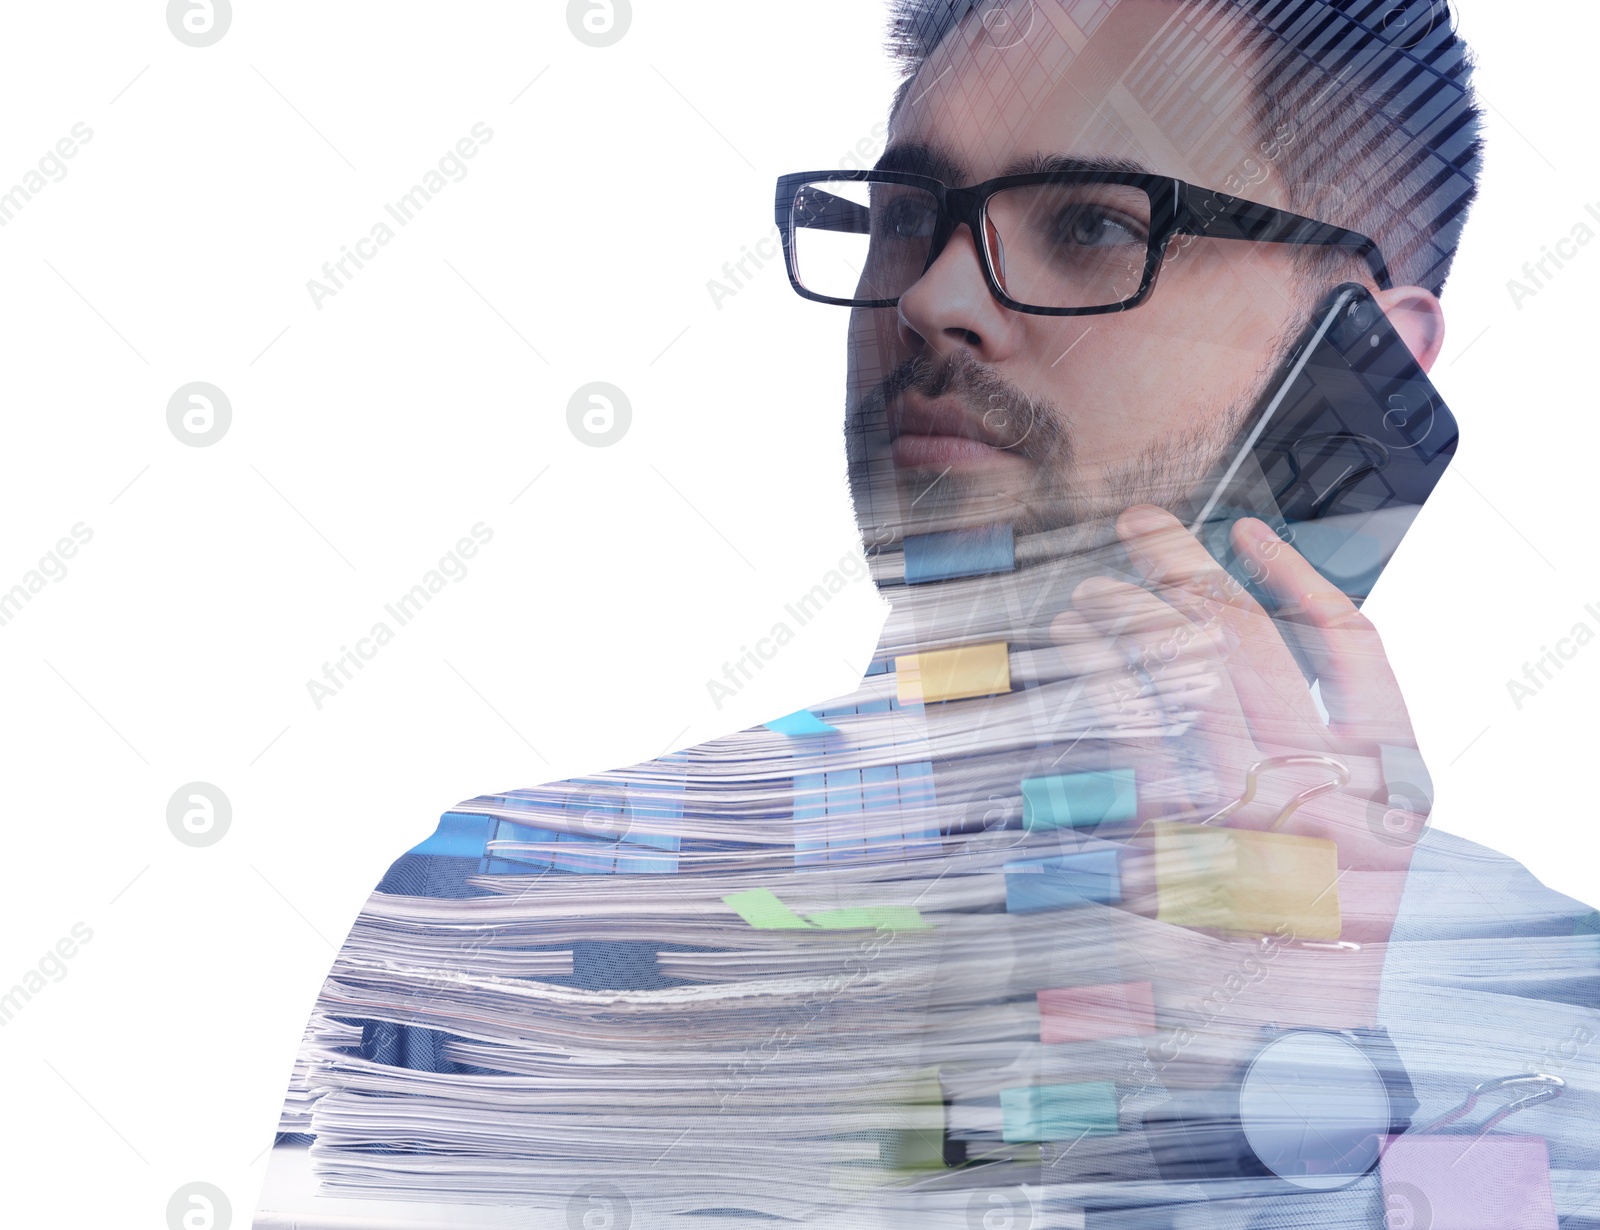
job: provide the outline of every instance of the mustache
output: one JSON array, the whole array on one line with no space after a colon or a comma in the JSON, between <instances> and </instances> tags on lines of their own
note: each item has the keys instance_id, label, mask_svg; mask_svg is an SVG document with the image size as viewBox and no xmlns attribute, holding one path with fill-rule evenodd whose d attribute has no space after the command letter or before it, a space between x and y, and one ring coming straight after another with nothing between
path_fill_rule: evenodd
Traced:
<instances>
[{"instance_id":1,"label":"mustache","mask_svg":"<svg viewBox=\"0 0 1600 1230\"><path fill-rule=\"evenodd\" d=\"M913 391L928 400L959 401L995 438L1005 441L1003 448L1035 461L1061 454L1067 435L1061 414L1051 401L1029 395L962 350L942 359L918 356L899 365L859 402L855 416L858 424L885 427L899 433L893 406L902 394Z\"/></svg>"}]
</instances>

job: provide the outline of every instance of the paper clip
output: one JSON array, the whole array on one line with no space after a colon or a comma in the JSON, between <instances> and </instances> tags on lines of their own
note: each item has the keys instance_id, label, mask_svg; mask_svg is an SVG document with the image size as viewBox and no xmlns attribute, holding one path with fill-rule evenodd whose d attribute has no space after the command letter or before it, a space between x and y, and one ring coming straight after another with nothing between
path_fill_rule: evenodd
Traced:
<instances>
[{"instance_id":1,"label":"paper clip","mask_svg":"<svg viewBox=\"0 0 1600 1230\"><path fill-rule=\"evenodd\" d=\"M1303 765L1323 766L1334 771L1334 778L1306 789L1289 800L1265 831L1276 833L1295 811L1306 802L1347 785L1351 777L1348 764L1340 758L1324 754L1306 753L1265 758L1250 765L1246 771L1245 788L1240 795L1209 815L1203 815L1197 810L1144 821L1130 836L1136 840L1156 826L1179 823L1190 826L1209 826L1234 814L1250 803L1256 796L1259 779L1263 774L1273 769ZM1137 809L1138 797L1135 793L1132 806ZM1110 773L1127 772L1131 774L1128 770L1111 770Z\"/></svg>"},{"instance_id":2,"label":"paper clip","mask_svg":"<svg viewBox=\"0 0 1600 1230\"><path fill-rule=\"evenodd\" d=\"M1267 758L1254 763L1246 771L1245 789L1239 797L1199 823L1208 825L1232 815L1254 799L1260 775L1270 769L1303 765L1316 765L1332 769L1336 775L1333 779L1310 787L1291 798L1266 831L1276 832L1301 805L1315 798L1347 785L1350 779L1349 766L1344 760L1324 754L1294 754Z\"/></svg>"},{"instance_id":3,"label":"paper clip","mask_svg":"<svg viewBox=\"0 0 1600 1230\"><path fill-rule=\"evenodd\" d=\"M1353 941L1319 941L1296 938L1285 940L1273 935L1262 935L1257 944L1264 953L1270 953L1275 946L1283 945L1299 949L1322 951L1337 951L1355 953L1363 951L1363 945Z\"/></svg>"},{"instance_id":4,"label":"paper clip","mask_svg":"<svg viewBox=\"0 0 1600 1230\"><path fill-rule=\"evenodd\" d=\"M1281 833L1277 831L1302 804L1349 782L1349 766L1338 758L1317 753L1266 758L1250 765L1241 796L1199 821L1162 820L1154 822L1159 920L1177 925L1233 933L1264 935L1287 922L1306 941L1340 944L1341 916L1337 888L1339 874L1337 846L1331 840ZM1266 831L1215 825L1243 808L1255 797L1260 776L1269 769L1310 764L1332 769L1335 776L1293 795Z\"/></svg>"},{"instance_id":5,"label":"paper clip","mask_svg":"<svg viewBox=\"0 0 1600 1230\"><path fill-rule=\"evenodd\" d=\"M1511 1115L1534 1105L1553 1100L1565 1093L1566 1081L1558 1076L1536 1072L1520 1074L1486 1081L1474 1087L1460 1105L1417 1130L1416 1134L1426 1135L1434 1133L1440 1128L1455 1122L1469 1113L1483 1095L1502 1089L1530 1085L1542 1086L1539 1090L1510 1103L1478 1126L1477 1135L1485 1134Z\"/></svg>"},{"instance_id":6,"label":"paper clip","mask_svg":"<svg viewBox=\"0 0 1600 1230\"><path fill-rule=\"evenodd\" d=\"M1489 1135L1495 1126L1520 1110L1561 1096L1566 1084L1561 1077L1533 1072L1486 1081L1474 1087L1461 1104L1422 1128L1388 1140L1380 1157L1382 1188L1386 1223L1427 1226L1434 1230L1469 1230L1490 1225L1502 1230L1557 1230L1559 1223L1551 1182L1548 1143L1541 1135ZM1437 1133L1468 1115L1484 1094L1522 1086L1540 1086L1537 1090L1501 1108L1470 1132Z\"/></svg>"}]
</instances>

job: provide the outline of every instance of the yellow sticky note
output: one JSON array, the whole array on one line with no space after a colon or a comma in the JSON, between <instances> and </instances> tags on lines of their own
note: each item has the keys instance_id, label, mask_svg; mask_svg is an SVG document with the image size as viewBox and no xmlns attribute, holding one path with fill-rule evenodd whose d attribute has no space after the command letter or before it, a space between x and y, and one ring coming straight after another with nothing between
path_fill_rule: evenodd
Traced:
<instances>
[{"instance_id":1,"label":"yellow sticky note","mask_svg":"<svg viewBox=\"0 0 1600 1230\"><path fill-rule=\"evenodd\" d=\"M1339 873L1336 843L1329 840L1278 833L1164 822L1155 824L1158 919L1177 925L1256 935L1273 933L1286 924L1297 938L1337 941L1342 927L1337 885Z\"/></svg>"},{"instance_id":2,"label":"yellow sticky note","mask_svg":"<svg viewBox=\"0 0 1600 1230\"><path fill-rule=\"evenodd\" d=\"M900 656L895 659L897 699L902 704L929 703L1005 693L1011 690L1008 646L1004 641Z\"/></svg>"}]
</instances>

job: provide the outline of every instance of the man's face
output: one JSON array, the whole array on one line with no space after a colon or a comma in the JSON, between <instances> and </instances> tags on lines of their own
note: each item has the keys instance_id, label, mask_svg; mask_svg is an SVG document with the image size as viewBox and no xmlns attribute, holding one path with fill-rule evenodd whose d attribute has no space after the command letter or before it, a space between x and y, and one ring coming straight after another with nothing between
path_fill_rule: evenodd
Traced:
<instances>
[{"instance_id":1,"label":"man's face","mask_svg":"<svg viewBox=\"0 0 1600 1230\"><path fill-rule=\"evenodd\" d=\"M1009 311L990 295L969 230L963 226L895 308L855 310L851 322L847 442L856 510L869 544L892 534L1011 521L1020 532L1081 521L1145 502L1171 506L1181 501L1229 441L1308 312L1285 247L1176 237L1149 299L1133 310L1081 317L1054 317ZM1225 30L1195 35L1172 0L1118 0L1111 15L1086 39L1057 0L1011 4L1017 18L1002 35L971 15L922 66L893 121L882 167L930 174L955 187L1037 167L1039 160L1060 157L1126 164L1287 209L1288 198L1251 113L1249 70L1199 48L1227 42Z\"/></svg>"}]
</instances>

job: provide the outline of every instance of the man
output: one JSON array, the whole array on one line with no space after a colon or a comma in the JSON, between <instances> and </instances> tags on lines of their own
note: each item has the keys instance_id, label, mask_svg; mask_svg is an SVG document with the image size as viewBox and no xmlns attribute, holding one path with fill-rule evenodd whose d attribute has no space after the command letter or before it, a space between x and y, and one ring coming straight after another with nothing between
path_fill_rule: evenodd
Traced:
<instances>
[{"instance_id":1,"label":"man","mask_svg":"<svg viewBox=\"0 0 1600 1230\"><path fill-rule=\"evenodd\" d=\"M1467 62L1443 4L1305 0L900 0L892 29L907 70L880 165L868 177L784 176L777 198L792 279L802 294L851 306L847 429L852 494L877 580L895 606L862 689L777 723L615 774L467 801L388 873L345 945L315 1014L285 1129L311 1138L321 1197L287 1190L305 1156L280 1148L260 1226L316 1211L383 1224L520 1225L527 1205L564 1211L571 1225L753 1224L783 1217L830 1225L1530 1225L1577 1224L1600 1163L1571 1102L1591 1071L1595 954L1582 909L1487 852L1421 831L1428 798L1405 707L1375 632L1347 596L1259 520L1238 520L1231 542L1276 619L1183 526L1300 331L1336 284L1364 284L1424 370L1443 344L1442 290L1476 181L1479 144ZM1406 1135L1472 1101L1517 1095L1521 1135ZM1510 1211L1488 1223L1450 1221L1477 1181ZM413 1217L365 1196L451 1206ZM1318 679L1311 690L1284 628Z\"/></svg>"}]
</instances>

